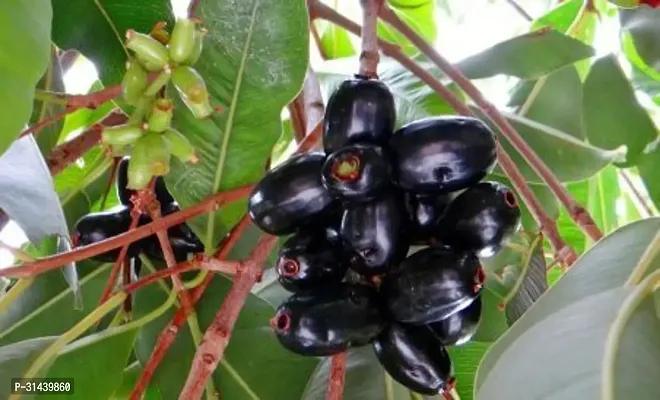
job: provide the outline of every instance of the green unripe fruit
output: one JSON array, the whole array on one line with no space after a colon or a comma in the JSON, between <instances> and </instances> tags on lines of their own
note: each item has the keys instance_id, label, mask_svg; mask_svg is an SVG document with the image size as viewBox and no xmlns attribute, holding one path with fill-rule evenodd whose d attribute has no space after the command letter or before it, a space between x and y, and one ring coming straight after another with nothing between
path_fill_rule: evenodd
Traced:
<instances>
[{"instance_id":1,"label":"green unripe fruit","mask_svg":"<svg viewBox=\"0 0 660 400\"><path fill-rule=\"evenodd\" d=\"M204 39L207 33L206 29L195 30L194 39L194 46L192 51L188 58L181 63L187 65L192 65L196 63L199 59L201 55L203 48Z\"/></svg>"},{"instance_id":2,"label":"green unripe fruit","mask_svg":"<svg viewBox=\"0 0 660 400\"><path fill-rule=\"evenodd\" d=\"M197 119L208 117L213 111L209 101L208 94L204 80L195 69L189 66L179 66L173 70L172 77L172 81L183 101Z\"/></svg>"},{"instance_id":3,"label":"green unripe fruit","mask_svg":"<svg viewBox=\"0 0 660 400\"><path fill-rule=\"evenodd\" d=\"M156 100L152 108L147 121L147 129L156 132L162 132L170 127L173 114L174 106L173 101L168 98L161 98Z\"/></svg>"},{"instance_id":4,"label":"green unripe fruit","mask_svg":"<svg viewBox=\"0 0 660 400\"><path fill-rule=\"evenodd\" d=\"M165 175L169 173L170 153L169 148L159 132L147 132L134 145L128 168L128 182L127 187L134 190L141 189L147 186L152 177Z\"/></svg>"},{"instance_id":5,"label":"green unripe fruit","mask_svg":"<svg viewBox=\"0 0 660 400\"><path fill-rule=\"evenodd\" d=\"M171 153L173 155L183 162L189 162L195 164L198 160L194 148L188 139L180 132L174 129L170 128L163 133L163 137L168 145Z\"/></svg>"},{"instance_id":6,"label":"green unripe fruit","mask_svg":"<svg viewBox=\"0 0 660 400\"><path fill-rule=\"evenodd\" d=\"M195 37L196 27L194 22L187 18L183 18L177 20L173 29L169 45L169 55L172 60L177 63L182 63L190 56L194 49L195 43Z\"/></svg>"},{"instance_id":7,"label":"green unripe fruit","mask_svg":"<svg viewBox=\"0 0 660 400\"><path fill-rule=\"evenodd\" d=\"M102 133L101 138L102 143L117 146L125 146L134 143L144 135L144 131L139 126L128 124L105 128Z\"/></svg>"},{"instance_id":8,"label":"green unripe fruit","mask_svg":"<svg viewBox=\"0 0 660 400\"><path fill-rule=\"evenodd\" d=\"M163 69L147 88L144 94L146 96L155 96L163 87L167 85L167 84L171 78L172 72L169 66L167 64Z\"/></svg>"},{"instance_id":9,"label":"green unripe fruit","mask_svg":"<svg viewBox=\"0 0 660 400\"><path fill-rule=\"evenodd\" d=\"M135 105L143 94L148 85L148 72L141 66L139 62L134 61L129 63L127 70L123 77L121 85L123 99L130 105Z\"/></svg>"},{"instance_id":10,"label":"green unripe fruit","mask_svg":"<svg viewBox=\"0 0 660 400\"><path fill-rule=\"evenodd\" d=\"M126 34L126 47L134 52L137 58L148 71L158 71L167 65L168 61L168 50L159 41L150 36L129 29Z\"/></svg>"}]
</instances>

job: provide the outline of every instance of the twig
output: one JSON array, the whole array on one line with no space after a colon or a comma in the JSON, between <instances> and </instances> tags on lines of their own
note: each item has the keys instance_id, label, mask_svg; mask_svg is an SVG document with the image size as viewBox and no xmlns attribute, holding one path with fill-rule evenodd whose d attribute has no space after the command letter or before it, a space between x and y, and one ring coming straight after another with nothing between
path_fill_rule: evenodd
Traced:
<instances>
[{"instance_id":1,"label":"twig","mask_svg":"<svg viewBox=\"0 0 660 400\"><path fill-rule=\"evenodd\" d=\"M535 219L557 253L564 254L566 263L570 266L576 258L574 251L567 245L559 235L556 224L547 214L538 200L534 195L518 168L498 144L498 160L504 172L509 176L514 187L530 210ZM460 114L467 115L473 115L471 111L452 91L448 89L438 80L422 67L400 51L398 47L384 41L380 41L381 48L385 54L395 59L433 89L441 97ZM360 35L360 26L316 0L312 0L307 4L317 17L322 18L337 24L357 35ZM300 147L304 146L306 141L302 141Z\"/></svg>"},{"instance_id":2,"label":"twig","mask_svg":"<svg viewBox=\"0 0 660 400\"><path fill-rule=\"evenodd\" d=\"M430 45L409 27L385 4L381 9L381 18L401 33L433 62L438 68L455 82L482 110L485 114L499 129L530 166L545 183L567 210L572 218L590 239L597 241L602 237L602 233L586 209L578 203L556 177L550 169L530 147L514 128L490 102L485 99L480 91L459 70L455 68Z\"/></svg>"},{"instance_id":3,"label":"twig","mask_svg":"<svg viewBox=\"0 0 660 400\"><path fill-rule=\"evenodd\" d=\"M312 69L308 68L305 80L301 92L289 106L296 142L299 143L311 132L315 129L318 124L323 121L324 115L324 104L320 84L316 75Z\"/></svg>"},{"instance_id":4,"label":"twig","mask_svg":"<svg viewBox=\"0 0 660 400\"><path fill-rule=\"evenodd\" d=\"M378 16L384 4L384 0L360 0L363 13L363 26L361 38L361 49L359 75L367 77L378 77L377 70L380 56L379 55L377 28Z\"/></svg>"},{"instance_id":5,"label":"twig","mask_svg":"<svg viewBox=\"0 0 660 400\"><path fill-rule=\"evenodd\" d=\"M529 22L533 21L533 17L521 6L518 4L516 0L506 0L506 2L512 6L517 12L519 14Z\"/></svg>"},{"instance_id":6,"label":"twig","mask_svg":"<svg viewBox=\"0 0 660 400\"><path fill-rule=\"evenodd\" d=\"M648 217L655 215L655 213L651 205L649 205L647 201L644 197L639 191L634 184L627 171L620 169L619 173L623 180L630 190L633 196L638 202L640 207L644 210Z\"/></svg>"},{"instance_id":7,"label":"twig","mask_svg":"<svg viewBox=\"0 0 660 400\"><path fill-rule=\"evenodd\" d=\"M348 355L347 352L342 352L332 357L331 364L331 370L328 385L327 400L342 400L343 396L345 380L347 359Z\"/></svg>"},{"instance_id":8,"label":"twig","mask_svg":"<svg viewBox=\"0 0 660 400\"><path fill-rule=\"evenodd\" d=\"M185 310L181 308L177 312L174 317L170 322L159 334L149 359L145 365L141 375L133 389L129 398L131 400L140 400L158 366L175 340L176 336L186 320L187 314ZM251 220L246 214L230 232L215 257L218 260L225 260L234 246L245 231L250 226ZM192 301L193 305L197 303L213 278L213 274L208 274L201 284L191 291Z\"/></svg>"},{"instance_id":9,"label":"twig","mask_svg":"<svg viewBox=\"0 0 660 400\"><path fill-rule=\"evenodd\" d=\"M305 132L306 120L304 112L304 106L303 102L304 92L301 91L297 97L288 105L293 131L294 138L297 143L301 142L305 136Z\"/></svg>"},{"instance_id":10,"label":"twig","mask_svg":"<svg viewBox=\"0 0 660 400\"><path fill-rule=\"evenodd\" d=\"M309 27L311 35L314 41L319 52L319 54L322 60L328 60L329 58L324 48L323 47L320 35L316 26L313 21L310 18L310 22Z\"/></svg>"},{"instance_id":11,"label":"twig","mask_svg":"<svg viewBox=\"0 0 660 400\"><path fill-rule=\"evenodd\" d=\"M23 137L27 135L32 134L36 136L42 129L58 121L66 116L70 112L64 111L42 120L24 130L18 137Z\"/></svg>"},{"instance_id":12,"label":"twig","mask_svg":"<svg viewBox=\"0 0 660 400\"><path fill-rule=\"evenodd\" d=\"M235 323L242 308L254 284L261 276L264 264L276 242L277 237L270 235L264 235L256 245L250 257L250 261L244 269L239 270L234 279L232 286L214 320L206 331L203 339L196 352L194 360L184 387L179 397L180 400L188 400L199 399L206 383L223 357Z\"/></svg>"},{"instance_id":13,"label":"twig","mask_svg":"<svg viewBox=\"0 0 660 400\"><path fill-rule=\"evenodd\" d=\"M159 230L180 224L191 218L208 212L225 203L229 203L245 197L252 189L253 185L247 185L209 196L193 206L168 215L157 221L153 221L135 229L90 245L81 247L71 251L39 259L38 261L0 270L0 276L13 277L31 277L61 266L68 263L80 261L119 247L126 243L131 243L154 234Z\"/></svg>"}]
</instances>

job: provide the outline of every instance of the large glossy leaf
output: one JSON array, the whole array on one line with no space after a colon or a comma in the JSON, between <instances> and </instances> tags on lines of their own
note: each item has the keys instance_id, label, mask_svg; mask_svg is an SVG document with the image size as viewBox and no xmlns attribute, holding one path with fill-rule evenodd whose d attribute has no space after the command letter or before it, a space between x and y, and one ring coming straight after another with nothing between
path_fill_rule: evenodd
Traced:
<instances>
[{"instance_id":1,"label":"large glossy leaf","mask_svg":"<svg viewBox=\"0 0 660 400\"><path fill-rule=\"evenodd\" d=\"M175 113L175 126L187 135L197 149L200 161L194 165L173 162L171 172L166 178L169 189L182 207L186 207L211 194L258 180L263 174L266 162L281 131L280 114L282 109L296 94L302 86L308 62L308 21L306 5L303 0L281 0L271 1L257 0L236 2L228 0L200 2L199 13L209 30L202 55L196 67L205 79L213 103L225 107L224 112L216 114L204 121L197 120L179 103L180 112ZM245 210L244 205L239 204L232 209L195 219L189 224L211 250L227 229L237 221Z\"/></svg>"},{"instance_id":2,"label":"large glossy leaf","mask_svg":"<svg viewBox=\"0 0 660 400\"><path fill-rule=\"evenodd\" d=\"M481 79L501 74L526 79L536 79L560 68L593 55L595 50L578 40L569 37L551 28L547 28L519 36L500 43L478 54L461 61L457 66L467 75L474 79Z\"/></svg>"},{"instance_id":3,"label":"large glossy leaf","mask_svg":"<svg viewBox=\"0 0 660 400\"><path fill-rule=\"evenodd\" d=\"M38 89L55 92L65 92L63 77L63 72L61 67L57 49L51 45L51 51L50 62L46 71L37 85ZM37 145L45 157L57 143L64 121L61 119L41 129L36 136ZM34 106L30 120L30 124L34 124L62 113L65 109L65 105L47 102L35 101Z\"/></svg>"},{"instance_id":4,"label":"large glossy leaf","mask_svg":"<svg viewBox=\"0 0 660 400\"><path fill-rule=\"evenodd\" d=\"M75 393L49 397L59 399L108 399L121 383L123 372L132 349L140 325L126 325L119 327L111 328L75 341L62 350L50 367L46 376L50 378L65 377L74 379Z\"/></svg>"},{"instance_id":5,"label":"large glossy leaf","mask_svg":"<svg viewBox=\"0 0 660 400\"><path fill-rule=\"evenodd\" d=\"M477 392L477 399L482 400L508 398L579 399L594 399L606 397L601 391L603 376L604 354L611 325L624 301L632 289L618 287L601 293L589 296L559 311L540 322L518 338L515 343L504 352ZM656 383L660 376L660 341L656 332L660 327L653 301L646 301L636 311L626 327L623 339L618 348L619 356L617 360L613 398L656 399Z\"/></svg>"},{"instance_id":6,"label":"large glossy leaf","mask_svg":"<svg viewBox=\"0 0 660 400\"><path fill-rule=\"evenodd\" d=\"M50 53L50 34L52 18L52 8L49 0L16 0L5 4L0 15L0 47L1 51L0 62L0 86L3 90L0 99L0 156L5 151L24 128L32 113L35 86L47 69Z\"/></svg>"},{"instance_id":7,"label":"large glossy leaf","mask_svg":"<svg viewBox=\"0 0 660 400\"><path fill-rule=\"evenodd\" d=\"M379 363L374 353L372 346L366 346L358 348L351 349L348 354L346 377L343 400L409 400L411 396L409 391L404 387L387 375ZM319 364L309 382L301 400L321 400L326 399L327 390L331 364L331 358L324 358Z\"/></svg>"},{"instance_id":8,"label":"large glossy leaf","mask_svg":"<svg viewBox=\"0 0 660 400\"><path fill-rule=\"evenodd\" d=\"M82 278L80 280L82 309L74 309L74 299L72 291L64 280L60 271L54 270L43 274L35 278L31 285L0 314L0 345L3 345L41 336L58 335L69 329L97 307L100 296L107 282L111 264L100 266L92 262L79 263Z\"/></svg>"},{"instance_id":9,"label":"large glossy leaf","mask_svg":"<svg viewBox=\"0 0 660 400\"><path fill-rule=\"evenodd\" d=\"M657 130L651 118L647 112L638 102L630 82L613 54L597 60L593 65L584 85L584 95L583 99L585 131L591 144L606 149L615 149L624 144L627 148L626 165L634 165L647 144L657 138Z\"/></svg>"},{"instance_id":10,"label":"large glossy leaf","mask_svg":"<svg viewBox=\"0 0 660 400\"><path fill-rule=\"evenodd\" d=\"M76 49L95 64L101 79L107 85L119 83L124 72L128 53L123 44L126 30L131 29L141 32L148 32L157 21L167 21L171 27L173 21L170 2L157 0L148 0L137 3L131 0L94 1L80 0L52 0L53 10L53 29L52 34L53 40L61 49Z\"/></svg>"},{"instance_id":11,"label":"large glossy leaf","mask_svg":"<svg viewBox=\"0 0 660 400\"><path fill-rule=\"evenodd\" d=\"M645 250L651 240L660 228L660 218L652 218L627 225L608 235L582 256L564 276L549 290L512 326L510 330L493 345L481 364L475 385L480 390L482 384L495 367L502 354L515 344L522 335L549 316L586 298L621 286L625 281ZM649 270L652 271L660 267L660 260L656 260Z\"/></svg>"},{"instance_id":12,"label":"large glossy leaf","mask_svg":"<svg viewBox=\"0 0 660 400\"><path fill-rule=\"evenodd\" d=\"M47 348L58 337L53 336L29 339L0 347L0 396L3 398L9 398L12 378L20 378L22 372L26 371L43 350Z\"/></svg>"},{"instance_id":13,"label":"large glossy leaf","mask_svg":"<svg viewBox=\"0 0 660 400\"><path fill-rule=\"evenodd\" d=\"M660 9L655 9L648 7L636 7L638 8L621 10L620 14L621 29L630 33L638 53L645 63L660 72L660 44L657 39L660 34Z\"/></svg>"},{"instance_id":14,"label":"large glossy leaf","mask_svg":"<svg viewBox=\"0 0 660 400\"><path fill-rule=\"evenodd\" d=\"M415 3L403 4L406 2L390 2L390 7L395 14L415 31L419 35L427 41L433 43L437 35L437 29L434 16L435 6L434 1L416 1ZM378 36L384 40L398 45L404 53L411 55L418 52L417 48L400 33L384 22L379 21L377 28Z\"/></svg>"}]
</instances>

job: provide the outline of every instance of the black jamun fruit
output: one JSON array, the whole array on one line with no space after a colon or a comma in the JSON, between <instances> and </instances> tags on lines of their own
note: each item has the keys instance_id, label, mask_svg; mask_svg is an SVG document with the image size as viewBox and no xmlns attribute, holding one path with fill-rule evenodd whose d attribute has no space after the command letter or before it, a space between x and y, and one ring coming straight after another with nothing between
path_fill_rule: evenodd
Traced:
<instances>
[{"instance_id":1,"label":"black jamun fruit","mask_svg":"<svg viewBox=\"0 0 660 400\"><path fill-rule=\"evenodd\" d=\"M383 274L391 269L404 259L409 248L408 241L404 230L405 226L405 214L403 201L397 192L392 192L380 198L367 203L356 204L345 209L340 232L345 254L351 269L360 274L368 276Z\"/></svg>"},{"instance_id":2,"label":"black jamun fruit","mask_svg":"<svg viewBox=\"0 0 660 400\"><path fill-rule=\"evenodd\" d=\"M301 355L314 356L329 356L344 351L353 346L363 346L374 340L383 329L386 323L379 306L376 290L366 285L354 284L344 284L293 295L279 307L271 323L280 343L288 350Z\"/></svg>"},{"instance_id":3,"label":"black jamun fruit","mask_svg":"<svg viewBox=\"0 0 660 400\"><path fill-rule=\"evenodd\" d=\"M84 216L76 222L73 235L75 247L89 245L126 232L129 228L132 220L129 208L123 205L119 205L103 212L91 213ZM101 262L114 262L121 251L117 248L92 257L94 259ZM128 249L127 258L136 257L139 253L141 249L141 242L139 241L131 244Z\"/></svg>"},{"instance_id":4,"label":"black jamun fruit","mask_svg":"<svg viewBox=\"0 0 660 400\"><path fill-rule=\"evenodd\" d=\"M460 345L468 342L473 337L477 330L481 318L482 308L482 303L481 296L478 296L468 307L452 315L445 319L429 324L429 328L436 334L440 342L446 346Z\"/></svg>"},{"instance_id":5,"label":"black jamun fruit","mask_svg":"<svg viewBox=\"0 0 660 400\"><path fill-rule=\"evenodd\" d=\"M406 195L406 203L409 219L409 227L411 238L411 244L424 245L434 244L438 231L444 228L440 224L440 219L444 210L450 202L450 194L417 194L409 192Z\"/></svg>"},{"instance_id":6,"label":"black jamun fruit","mask_svg":"<svg viewBox=\"0 0 660 400\"><path fill-rule=\"evenodd\" d=\"M381 282L380 289L391 315L396 321L418 325L432 323L446 318L470 305L481 291L485 277L483 270L477 257L473 253L456 251L448 247L430 247L419 251L406 258L397 269L386 275Z\"/></svg>"},{"instance_id":7,"label":"black jamun fruit","mask_svg":"<svg viewBox=\"0 0 660 400\"><path fill-rule=\"evenodd\" d=\"M520 222L521 213L517 202L516 195L507 186L497 182L482 182L464 191L447 206L440 221L442 228L439 238L443 243L462 250L475 252L480 257L490 257L497 253L503 244L517 229Z\"/></svg>"},{"instance_id":8,"label":"black jamun fruit","mask_svg":"<svg viewBox=\"0 0 660 400\"><path fill-rule=\"evenodd\" d=\"M452 363L449 354L431 330L425 326L413 326L395 323L384 329L372 345L379 362L392 378L412 391L429 396L436 395L446 390L450 390L454 383Z\"/></svg>"},{"instance_id":9,"label":"black jamun fruit","mask_svg":"<svg viewBox=\"0 0 660 400\"><path fill-rule=\"evenodd\" d=\"M292 292L298 292L341 283L347 269L347 265L342 259L342 254L338 239L333 231L329 229L321 229L314 232L299 232L287 239L280 249L276 266L276 275L280 284L286 289Z\"/></svg>"},{"instance_id":10,"label":"black jamun fruit","mask_svg":"<svg viewBox=\"0 0 660 400\"><path fill-rule=\"evenodd\" d=\"M349 144L359 143L367 143L385 145L394 130L396 115L394 99L387 85L378 80L357 77L343 81L329 98L324 119L323 145L327 155Z\"/></svg>"},{"instance_id":11,"label":"black jamun fruit","mask_svg":"<svg viewBox=\"0 0 660 400\"><path fill-rule=\"evenodd\" d=\"M442 116L425 118L405 125L395 132L390 140L390 147L393 157L393 180L403 189L419 193L445 193L464 189L482 180L494 167L496 160L496 139L494 134L486 124L476 118L460 116Z\"/></svg>"},{"instance_id":12,"label":"black jamun fruit","mask_svg":"<svg viewBox=\"0 0 660 400\"><path fill-rule=\"evenodd\" d=\"M128 206L132 206L131 197L136 191L127 188L128 180L128 165L131 157L124 157L118 162L116 173L116 185L118 198L121 204ZM160 202L161 206L174 202L174 199L169 192L162 176L158 176L156 180L154 191L157 199Z\"/></svg>"},{"instance_id":13,"label":"black jamun fruit","mask_svg":"<svg viewBox=\"0 0 660 400\"><path fill-rule=\"evenodd\" d=\"M248 211L252 220L261 230L274 235L286 235L311 224L317 224L324 214L334 211L334 202L332 196L322 183L321 174L322 165L325 160L325 155L321 153L310 153L295 156L269 171L254 188L248 200Z\"/></svg>"},{"instance_id":14,"label":"black jamun fruit","mask_svg":"<svg viewBox=\"0 0 660 400\"><path fill-rule=\"evenodd\" d=\"M333 196L344 202L365 202L373 199L386 190L390 181L390 161L381 148L377 146L364 144L354 144L340 149L328 156L323 166L322 175L323 183Z\"/></svg>"},{"instance_id":15,"label":"black jamun fruit","mask_svg":"<svg viewBox=\"0 0 660 400\"><path fill-rule=\"evenodd\" d=\"M195 235L187 224L183 223L171 227L167 229L168 236L176 261L179 262L185 261L190 253L198 253L204 251L204 246L200 239ZM146 255L153 259L164 261L164 256L157 235L152 235L142 240L142 247ZM180 210L176 201L165 205L161 205L161 212L164 217ZM150 217L144 216L140 218L140 226L151 222Z\"/></svg>"}]
</instances>

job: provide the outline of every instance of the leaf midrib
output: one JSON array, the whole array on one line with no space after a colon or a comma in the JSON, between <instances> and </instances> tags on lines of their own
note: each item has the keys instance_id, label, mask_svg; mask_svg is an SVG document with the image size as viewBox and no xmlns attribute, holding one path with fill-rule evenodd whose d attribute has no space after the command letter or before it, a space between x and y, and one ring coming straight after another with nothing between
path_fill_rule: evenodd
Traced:
<instances>
[{"instance_id":1,"label":"leaf midrib","mask_svg":"<svg viewBox=\"0 0 660 400\"><path fill-rule=\"evenodd\" d=\"M229 139L233 131L233 125L236 113L237 106L237 102L241 89L247 63L248 55L251 47L255 24L257 11L262 0L255 0L252 12L251 19L237 74L236 82L234 88L229 108L222 141L211 193L217 193L222 179L227 156ZM208 252L213 248L213 234L215 222L214 214L215 210L209 212L208 216L207 227L205 242L205 247Z\"/></svg>"}]
</instances>

